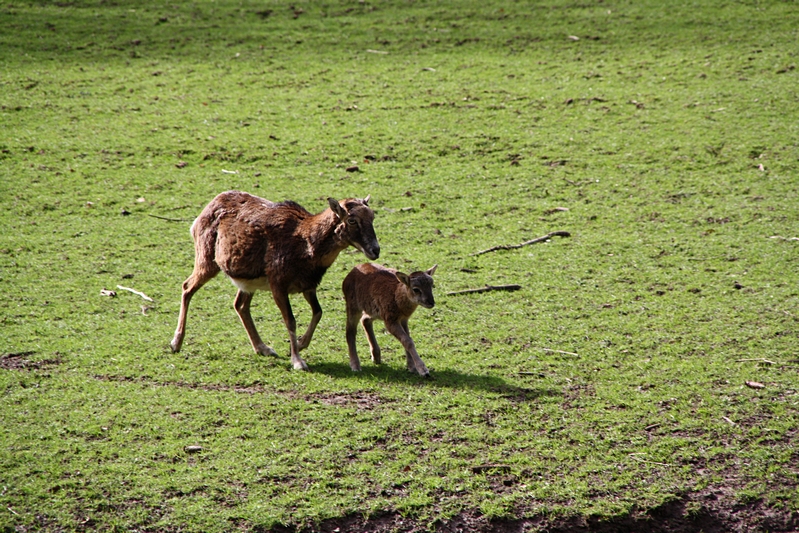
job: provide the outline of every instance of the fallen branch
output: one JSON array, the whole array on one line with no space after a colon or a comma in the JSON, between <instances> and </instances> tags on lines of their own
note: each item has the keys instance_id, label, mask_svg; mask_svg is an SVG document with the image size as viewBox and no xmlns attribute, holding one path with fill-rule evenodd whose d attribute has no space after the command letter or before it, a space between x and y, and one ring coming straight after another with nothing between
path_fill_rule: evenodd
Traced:
<instances>
[{"instance_id":1,"label":"fallen branch","mask_svg":"<svg viewBox=\"0 0 799 533\"><path fill-rule=\"evenodd\" d=\"M491 291L497 291L501 290L508 291L513 291L521 289L521 285L510 284L512 285L501 285L497 286L487 285L483 288L479 288L462 290L458 291L448 292L447 295L455 295L473 293L481 293Z\"/></svg>"},{"instance_id":2,"label":"fallen branch","mask_svg":"<svg viewBox=\"0 0 799 533\"><path fill-rule=\"evenodd\" d=\"M148 301L153 302L154 300L142 292L136 290L131 288L125 287L120 285L116 285L118 289L128 291L139 296Z\"/></svg>"},{"instance_id":3,"label":"fallen branch","mask_svg":"<svg viewBox=\"0 0 799 533\"><path fill-rule=\"evenodd\" d=\"M155 218L172 222L188 222L192 220L188 219L179 219L166 217L152 214L148 214L146 215Z\"/></svg>"},{"instance_id":4,"label":"fallen branch","mask_svg":"<svg viewBox=\"0 0 799 533\"><path fill-rule=\"evenodd\" d=\"M500 245L471 254L473 256L481 255L487 253L499 250L507 250L520 248L524 246L547 241L548 240L555 236L566 237L571 237L570 233L566 231L554 231L541 237L529 240L517 245Z\"/></svg>"},{"instance_id":5,"label":"fallen branch","mask_svg":"<svg viewBox=\"0 0 799 533\"><path fill-rule=\"evenodd\" d=\"M482 465L476 465L471 467L471 470L475 473L480 473L484 472L488 470L497 470L507 472L511 470L511 466L504 464L484 464Z\"/></svg>"},{"instance_id":6,"label":"fallen branch","mask_svg":"<svg viewBox=\"0 0 799 533\"><path fill-rule=\"evenodd\" d=\"M777 235L775 235L775 236L768 237L772 239L777 239L789 241L799 241L799 237L785 237Z\"/></svg>"}]
</instances>

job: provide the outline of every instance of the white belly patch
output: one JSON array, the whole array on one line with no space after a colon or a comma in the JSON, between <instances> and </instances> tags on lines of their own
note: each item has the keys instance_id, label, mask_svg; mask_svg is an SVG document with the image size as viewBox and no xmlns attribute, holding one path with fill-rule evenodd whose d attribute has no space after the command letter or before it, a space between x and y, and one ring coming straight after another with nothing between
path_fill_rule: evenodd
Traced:
<instances>
[{"instance_id":1,"label":"white belly patch","mask_svg":"<svg viewBox=\"0 0 799 533\"><path fill-rule=\"evenodd\" d=\"M258 290L271 291L268 277L258 277L260 278L251 279L229 278L235 286L243 292L252 293Z\"/></svg>"}]
</instances>

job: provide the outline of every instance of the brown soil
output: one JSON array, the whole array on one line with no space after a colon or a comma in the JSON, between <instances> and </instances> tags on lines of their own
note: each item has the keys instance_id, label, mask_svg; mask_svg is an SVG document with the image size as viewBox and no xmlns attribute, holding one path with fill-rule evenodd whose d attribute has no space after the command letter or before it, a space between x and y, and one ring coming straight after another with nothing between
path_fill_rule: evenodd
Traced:
<instances>
[{"instance_id":1,"label":"brown soil","mask_svg":"<svg viewBox=\"0 0 799 533\"><path fill-rule=\"evenodd\" d=\"M758 502L743 506L730 504L717 496L718 491L711 491L670 502L648 511L609 519L599 519L592 517L552 517L538 516L529 518L492 520L487 519L476 512L464 512L448 521L433 524L421 523L394 513L387 513L366 519L359 515L327 520L313 527L297 529L286 527L272 529L269 533L419 533L429 531L440 533L523 533L529 531L555 533L743 533L757 532L784 533L799 531L799 512L769 508Z\"/></svg>"},{"instance_id":2,"label":"brown soil","mask_svg":"<svg viewBox=\"0 0 799 533\"><path fill-rule=\"evenodd\" d=\"M767 506L763 501L754 501L743 504L733 495L744 482L731 470L723 483L709 487L701 492L683 496L649 510L638 509L627 515L610 518L590 516L557 517L531 514L520 508L519 515L527 518L505 519L488 519L476 511L465 511L449 520L433 523L408 518L394 512L384 512L368 518L360 514L330 519L308 527L283 526L267 530L254 528L259 533L419 533L431 531L437 533L523 533L527 532L570 533L744 533L758 532L779 533L799 532L799 511ZM313 394L302 396L306 401L337 405L354 406L359 409L370 409L384 401L377 394L364 392L353 394ZM180 382L153 382L150 377L132 378L117 376L94 376L98 379L112 381L144 381L159 385L234 391L238 393L254 394L266 392L260 385L246 386L205 385ZM0 357L0 369L13 370L37 370L61 363L60 358L32 361L26 358L35 352L7 353Z\"/></svg>"},{"instance_id":3,"label":"brown soil","mask_svg":"<svg viewBox=\"0 0 799 533\"><path fill-rule=\"evenodd\" d=\"M40 369L58 364L62 361L59 359L48 359L36 361L32 361L26 358L36 353L32 351L26 352L10 353L0 356L0 369L7 370L33 370Z\"/></svg>"}]
</instances>

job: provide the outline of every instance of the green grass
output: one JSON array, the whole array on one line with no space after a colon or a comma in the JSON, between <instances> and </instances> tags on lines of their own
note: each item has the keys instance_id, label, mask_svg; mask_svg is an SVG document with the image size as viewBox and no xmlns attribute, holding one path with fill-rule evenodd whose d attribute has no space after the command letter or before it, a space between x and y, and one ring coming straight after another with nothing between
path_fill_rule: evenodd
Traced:
<instances>
[{"instance_id":1,"label":"green grass","mask_svg":"<svg viewBox=\"0 0 799 533\"><path fill-rule=\"evenodd\" d=\"M797 331L799 230L799 89L797 9L793 2L592 2L588 3L412 2L16 2L0 5L0 340L0 525L5 530L252 530L307 526L329 518L397 512L425 526L471 511L495 518L583 516L606 520L652 509L668 501L712 493L726 506L755 505L787 512L799 511ZM419 309L411 320L412 335L434 379L409 376L399 342L380 332L384 365L371 365L364 334L358 336L364 371L353 375L347 362L341 280L363 255L343 252L319 287L325 314L305 357L312 373L290 371L286 331L268 294L257 295L252 312L263 338L282 354L279 358L255 356L231 305L235 287L219 277L193 299L183 353L168 351L179 308L180 285L192 268L191 221L216 193L233 188L322 210L327 196L373 196L382 263L408 271L437 265L435 309ZM471 255L494 245L519 243L557 229L573 236L515 250ZM523 285L520 291L447 296L450 291L507 283ZM113 299L99 294L119 284L145 292L154 304L121 289ZM293 300L301 330L311 316L302 297Z\"/></svg>"}]
</instances>

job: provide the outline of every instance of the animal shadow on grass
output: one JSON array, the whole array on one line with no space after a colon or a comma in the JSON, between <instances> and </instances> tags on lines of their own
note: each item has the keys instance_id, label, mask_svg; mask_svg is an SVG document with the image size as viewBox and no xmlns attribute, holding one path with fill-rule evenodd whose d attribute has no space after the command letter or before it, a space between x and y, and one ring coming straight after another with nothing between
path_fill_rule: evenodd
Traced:
<instances>
[{"instance_id":1,"label":"animal shadow on grass","mask_svg":"<svg viewBox=\"0 0 799 533\"><path fill-rule=\"evenodd\" d=\"M562 391L549 387L524 387L508 383L500 377L495 376L465 373L449 369L432 371L429 378L424 378L406 371L386 365L364 367L361 372L353 372L347 363L317 362L312 366L312 371L328 375L335 378L373 384L381 382L399 383L421 387L479 390L499 394L509 400L519 402L530 401L546 397L562 397Z\"/></svg>"}]
</instances>

